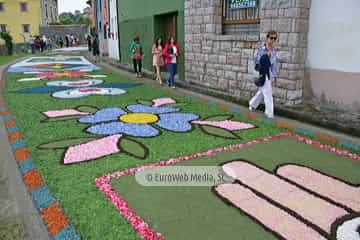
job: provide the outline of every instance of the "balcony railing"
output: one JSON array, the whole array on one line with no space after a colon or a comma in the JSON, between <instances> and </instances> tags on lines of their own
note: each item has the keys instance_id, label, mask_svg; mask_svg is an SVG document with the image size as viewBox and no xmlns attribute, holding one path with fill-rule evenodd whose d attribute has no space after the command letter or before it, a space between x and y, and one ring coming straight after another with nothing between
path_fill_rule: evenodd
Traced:
<instances>
[{"instance_id":1,"label":"balcony railing","mask_svg":"<svg viewBox=\"0 0 360 240\"><path fill-rule=\"evenodd\" d=\"M245 24L254 23L260 23L259 12L259 0L223 0L223 24L236 24L247 23Z\"/></svg>"}]
</instances>

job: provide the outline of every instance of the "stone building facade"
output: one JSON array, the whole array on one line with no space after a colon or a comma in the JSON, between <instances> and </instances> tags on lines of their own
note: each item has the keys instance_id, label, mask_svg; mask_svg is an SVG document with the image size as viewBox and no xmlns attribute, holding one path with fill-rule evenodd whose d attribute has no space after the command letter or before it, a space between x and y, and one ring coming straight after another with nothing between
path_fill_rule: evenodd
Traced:
<instances>
[{"instance_id":1,"label":"stone building facade","mask_svg":"<svg viewBox=\"0 0 360 240\"><path fill-rule=\"evenodd\" d=\"M259 0L259 27L257 31L244 31L237 34L224 34L223 15L223 8L224 0L185 0L184 12L185 20L185 81L191 84L213 92L231 96L240 99L249 99L257 89L253 82L255 74L254 69L254 55L257 48L265 41L267 32L272 29L278 32L277 48L280 60L279 75L273 88L275 101L287 105L301 104L303 100L303 87L307 49L307 39L309 20L309 11L312 0ZM241 23L236 25L241 27Z\"/></svg>"},{"instance_id":2,"label":"stone building facade","mask_svg":"<svg viewBox=\"0 0 360 240\"><path fill-rule=\"evenodd\" d=\"M41 0L41 26L46 26L52 23L58 22L59 19L58 18L59 15L58 10L58 0Z\"/></svg>"}]
</instances>

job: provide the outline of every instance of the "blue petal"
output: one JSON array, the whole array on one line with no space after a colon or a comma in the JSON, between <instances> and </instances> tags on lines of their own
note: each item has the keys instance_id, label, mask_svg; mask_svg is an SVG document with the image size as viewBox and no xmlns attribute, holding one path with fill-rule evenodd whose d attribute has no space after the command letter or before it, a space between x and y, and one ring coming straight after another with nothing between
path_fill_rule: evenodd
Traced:
<instances>
[{"instance_id":1,"label":"blue petal","mask_svg":"<svg viewBox=\"0 0 360 240\"><path fill-rule=\"evenodd\" d=\"M60 91L68 89L68 87L49 86L48 86L45 87L31 88L19 90L18 89L17 93L30 93L28 94L35 93L52 93L58 91Z\"/></svg>"},{"instance_id":2,"label":"blue petal","mask_svg":"<svg viewBox=\"0 0 360 240\"><path fill-rule=\"evenodd\" d=\"M191 124L189 122L194 120L199 119L199 116L195 114L189 113L172 113L170 114L161 114L160 116L160 120L155 124L158 125L158 126L167 130L178 132L186 132L191 130L192 128Z\"/></svg>"},{"instance_id":3,"label":"blue petal","mask_svg":"<svg viewBox=\"0 0 360 240\"><path fill-rule=\"evenodd\" d=\"M126 112L120 108L106 108L98 111L93 115L80 118L79 121L81 123L98 123L111 121L118 120L119 116L120 116L127 113Z\"/></svg>"},{"instance_id":4,"label":"blue petal","mask_svg":"<svg viewBox=\"0 0 360 240\"><path fill-rule=\"evenodd\" d=\"M159 114L176 112L180 111L180 109L168 107L156 107L148 106L140 104L136 104L138 105L131 105L127 107L127 109L135 113L148 113Z\"/></svg>"},{"instance_id":5,"label":"blue petal","mask_svg":"<svg viewBox=\"0 0 360 240\"><path fill-rule=\"evenodd\" d=\"M127 135L135 137L152 137L156 136L161 132L150 125L144 124L132 124L119 122L117 121L118 122L104 123L89 127L86 131L90 133L102 135L124 134Z\"/></svg>"}]
</instances>

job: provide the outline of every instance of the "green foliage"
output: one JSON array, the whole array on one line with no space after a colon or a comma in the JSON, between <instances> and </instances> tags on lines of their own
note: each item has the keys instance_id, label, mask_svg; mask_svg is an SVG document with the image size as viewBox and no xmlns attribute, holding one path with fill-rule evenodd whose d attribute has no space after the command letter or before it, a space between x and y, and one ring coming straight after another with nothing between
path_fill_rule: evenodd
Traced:
<instances>
[{"instance_id":1,"label":"green foliage","mask_svg":"<svg viewBox=\"0 0 360 240\"><path fill-rule=\"evenodd\" d=\"M88 26L90 26L92 23L91 18L88 16L87 9L84 9L84 12L82 13L78 10L77 10L73 13L69 12L65 12L61 13L59 17L61 25L62 24L68 25L71 24L84 24Z\"/></svg>"},{"instance_id":2,"label":"green foliage","mask_svg":"<svg viewBox=\"0 0 360 240\"><path fill-rule=\"evenodd\" d=\"M1 32L0 34L0 38L4 40L5 41L5 45L7 49L7 53L8 55L12 55L13 53L13 48L12 37L9 32Z\"/></svg>"}]
</instances>

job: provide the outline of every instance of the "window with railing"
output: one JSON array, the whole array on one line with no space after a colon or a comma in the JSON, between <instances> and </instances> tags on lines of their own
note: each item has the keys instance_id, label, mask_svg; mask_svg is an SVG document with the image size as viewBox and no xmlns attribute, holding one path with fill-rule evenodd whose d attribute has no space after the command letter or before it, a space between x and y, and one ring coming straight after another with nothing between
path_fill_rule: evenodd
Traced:
<instances>
[{"instance_id":1,"label":"window with railing","mask_svg":"<svg viewBox=\"0 0 360 240\"><path fill-rule=\"evenodd\" d=\"M260 0L223 0L222 5L222 20L224 32L225 34L232 33L237 33L241 32L254 33L259 31L260 27L260 11L259 4Z\"/></svg>"}]
</instances>

